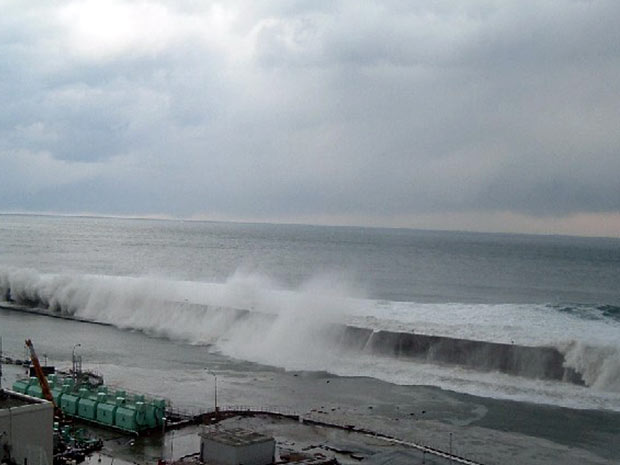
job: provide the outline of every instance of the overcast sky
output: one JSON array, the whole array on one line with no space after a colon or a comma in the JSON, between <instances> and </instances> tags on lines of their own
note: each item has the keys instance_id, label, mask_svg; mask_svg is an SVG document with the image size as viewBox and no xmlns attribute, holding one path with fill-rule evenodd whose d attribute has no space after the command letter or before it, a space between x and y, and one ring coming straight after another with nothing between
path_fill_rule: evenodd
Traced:
<instances>
[{"instance_id":1,"label":"overcast sky","mask_svg":"<svg viewBox=\"0 0 620 465\"><path fill-rule=\"evenodd\" d=\"M267 1L98 1L0 0L0 212L83 213L213 219L553 233L620 235L620 0L343 1L297 0Z\"/></svg>"}]
</instances>

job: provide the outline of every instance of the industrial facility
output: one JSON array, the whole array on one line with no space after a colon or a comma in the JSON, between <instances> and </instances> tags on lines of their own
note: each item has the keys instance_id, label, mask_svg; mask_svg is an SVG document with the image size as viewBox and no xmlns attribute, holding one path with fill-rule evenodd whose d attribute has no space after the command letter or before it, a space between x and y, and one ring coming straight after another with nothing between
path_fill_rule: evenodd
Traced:
<instances>
[{"instance_id":1,"label":"industrial facility","mask_svg":"<svg viewBox=\"0 0 620 465\"><path fill-rule=\"evenodd\" d=\"M36 465L51 465L53 461L53 408L52 404L44 400L6 390L0 390L0 462L4 463Z\"/></svg>"},{"instance_id":2,"label":"industrial facility","mask_svg":"<svg viewBox=\"0 0 620 465\"><path fill-rule=\"evenodd\" d=\"M269 465L275 461L275 438L239 428L231 429L223 429L216 427L204 427L200 434L201 438L200 458L202 462L223 465Z\"/></svg>"},{"instance_id":3,"label":"industrial facility","mask_svg":"<svg viewBox=\"0 0 620 465\"><path fill-rule=\"evenodd\" d=\"M337 465L342 458L345 463L364 460L370 464L407 463L421 458L423 463L459 463L465 465L480 465L475 462L425 445L406 441L350 424L335 424L306 414L248 407L222 407L217 404L217 391L214 391L214 409L203 413L191 414L173 410L167 401L105 386L102 375L82 371L80 358L72 354L72 370L56 372L53 367L41 366L31 340L25 340L30 353L29 377L18 378L13 382L11 391L0 389L0 463L12 465L74 465L86 460L91 464L94 451L98 451L98 463L106 464L147 463L199 465ZM182 449L174 448L174 433L178 427L185 431ZM26 362L2 356L0 340L0 384L2 379L2 360L26 367ZM351 448L350 435L354 435L362 446ZM285 439L290 434L297 438L293 441Z\"/></svg>"},{"instance_id":4,"label":"industrial facility","mask_svg":"<svg viewBox=\"0 0 620 465\"><path fill-rule=\"evenodd\" d=\"M162 399L150 399L141 394L128 394L124 390L108 391L108 387L103 384L103 378L88 372L83 372L81 368L81 358L77 358L73 352L73 368L67 376L57 375L54 370L44 370L40 363L32 342L26 339L25 343L30 352L31 364L31 377L14 381L12 388L15 392L49 401L56 411L58 417L70 417L132 433L138 433L163 426L166 420L166 401Z\"/></svg>"},{"instance_id":5,"label":"industrial facility","mask_svg":"<svg viewBox=\"0 0 620 465\"><path fill-rule=\"evenodd\" d=\"M64 377L53 374L46 377L54 402L65 415L125 431L135 433L161 427L165 418L166 401L162 399L151 399L139 394L127 394L125 390L108 391L108 387L103 385L94 387L86 383L76 382L75 378L68 376ZM25 379L17 380L13 385L13 390L33 397L44 398L42 388L36 376Z\"/></svg>"}]
</instances>

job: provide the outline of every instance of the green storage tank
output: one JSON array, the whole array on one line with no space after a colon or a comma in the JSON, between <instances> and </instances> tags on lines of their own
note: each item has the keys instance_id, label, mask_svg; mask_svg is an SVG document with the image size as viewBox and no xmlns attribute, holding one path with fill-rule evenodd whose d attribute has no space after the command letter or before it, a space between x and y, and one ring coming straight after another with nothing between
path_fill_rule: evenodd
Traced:
<instances>
[{"instance_id":1,"label":"green storage tank","mask_svg":"<svg viewBox=\"0 0 620 465\"><path fill-rule=\"evenodd\" d=\"M29 385L27 389L26 394L29 395L33 397L41 398L43 397L42 390L36 377L32 377L31 376Z\"/></svg>"},{"instance_id":2,"label":"green storage tank","mask_svg":"<svg viewBox=\"0 0 620 465\"><path fill-rule=\"evenodd\" d=\"M104 392L99 392L97 396L99 401L97 407L96 421L105 425L114 426L115 422L117 406L115 402L109 400L107 394Z\"/></svg>"},{"instance_id":3,"label":"green storage tank","mask_svg":"<svg viewBox=\"0 0 620 465\"><path fill-rule=\"evenodd\" d=\"M136 422L138 426L139 429L146 429L148 426L146 422L146 406L144 402L140 401L135 403L136 417Z\"/></svg>"},{"instance_id":4,"label":"green storage tank","mask_svg":"<svg viewBox=\"0 0 620 465\"><path fill-rule=\"evenodd\" d=\"M14 391L22 394L26 394L29 387L31 383L31 379L21 379L14 382L12 387Z\"/></svg>"},{"instance_id":5,"label":"green storage tank","mask_svg":"<svg viewBox=\"0 0 620 465\"><path fill-rule=\"evenodd\" d=\"M91 389L86 385L79 385L80 390L76 391L74 378L52 374L47 377L51 392L55 402L65 414L78 417L105 425L119 428L126 431L137 432L147 429L153 429L161 426L165 415L166 403L165 399L145 399L145 395L137 394L128 396L125 391L118 390L112 394L108 394L108 386L99 386ZM13 385L13 391L41 398L43 393L35 376L30 378L18 380Z\"/></svg>"},{"instance_id":6,"label":"green storage tank","mask_svg":"<svg viewBox=\"0 0 620 465\"><path fill-rule=\"evenodd\" d=\"M116 413L115 426L121 429L129 431L139 431L146 428L145 415L145 406L144 402L129 403L122 399L117 409Z\"/></svg>"},{"instance_id":7,"label":"green storage tank","mask_svg":"<svg viewBox=\"0 0 620 465\"><path fill-rule=\"evenodd\" d=\"M119 428L132 431L136 431L135 416L135 411L132 407L132 405L127 403L125 397L117 397L116 402L117 408L115 418L115 426L119 427Z\"/></svg>"},{"instance_id":8,"label":"green storage tank","mask_svg":"<svg viewBox=\"0 0 620 465\"><path fill-rule=\"evenodd\" d=\"M40 386L36 385L31 385L28 389L27 393L29 396L39 398L43 398L42 390Z\"/></svg>"},{"instance_id":9,"label":"green storage tank","mask_svg":"<svg viewBox=\"0 0 620 465\"><path fill-rule=\"evenodd\" d=\"M64 393L61 399L61 403L60 408L65 413L73 416L77 415L78 409L79 396L72 392L68 392L70 391Z\"/></svg>"},{"instance_id":10,"label":"green storage tank","mask_svg":"<svg viewBox=\"0 0 620 465\"><path fill-rule=\"evenodd\" d=\"M52 395L55 402L58 407L61 403L61 401L63 394L63 386L56 383L54 387L51 390Z\"/></svg>"},{"instance_id":11,"label":"green storage tank","mask_svg":"<svg viewBox=\"0 0 620 465\"><path fill-rule=\"evenodd\" d=\"M84 388L80 388L78 395L79 397L78 406L78 410L77 415L82 418L89 420L95 421L97 414L97 408L98 400L96 394L83 387Z\"/></svg>"},{"instance_id":12,"label":"green storage tank","mask_svg":"<svg viewBox=\"0 0 620 465\"><path fill-rule=\"evenodd\" d=\"M58 381L52 391L53 396L57 406L62 409L64 413L69 413L65 410L66 406L63 402L63 397L68 394L71 394L73 390L73 380L69 378L66 378L62 380L62 383Z\"/></svg>"},{"instance_id":13,"label":"green storage tank","mask_svg":"<svg viewBox=\"0 0 620 465\"><path fill-rule=\"evenodd\" d=\"M148 428L154 428L163 425L163 417L165 417L165 411L166 405L165 400L161 399L162 400L154 400L146 404L145 419L146 424Z\"/></svg>"}]
</instances>

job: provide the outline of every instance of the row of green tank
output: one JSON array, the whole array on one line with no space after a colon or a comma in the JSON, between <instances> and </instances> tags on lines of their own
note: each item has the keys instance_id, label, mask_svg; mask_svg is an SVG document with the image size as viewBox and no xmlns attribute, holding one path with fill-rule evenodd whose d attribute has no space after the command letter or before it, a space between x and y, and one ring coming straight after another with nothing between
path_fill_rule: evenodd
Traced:
<instances>
[{"instance_id":1,"label":"row of green tank","mask_svg":"<svg viewBox=\"0 0 620 465\"><path fill-rule=\"evenodd\" d=\"M48 383L55 402L64 414L75 417L131 432L138 432L163 426L166 404L164 399L147 399L142 395L129 395L124 391L108 392L107 386L92 388L87 384L76 384L73 378L69 377L65 378L52 374L47 376ZM13 385L13 390L34 397L43 398L41 387L36 376L16 381Z\"/></svg>"}]
</instances>

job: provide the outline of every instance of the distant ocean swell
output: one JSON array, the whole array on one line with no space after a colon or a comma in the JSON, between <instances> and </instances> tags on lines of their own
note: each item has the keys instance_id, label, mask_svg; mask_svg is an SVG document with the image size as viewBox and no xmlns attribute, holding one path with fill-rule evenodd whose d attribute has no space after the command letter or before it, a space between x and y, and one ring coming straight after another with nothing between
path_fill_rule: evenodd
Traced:
<instances>
[{"instance_id":1,"label":"distant ocean swell","mask_svg":"<svg viewBox=\"0 0 620 465\"><path fill-rule=\"evenodd\" d=\"M550 305L548 306L558 311L568 313L586 319L591 319L595 320L608 318L620 322L620 306L610 305L608 304L600 305L569 304L571 305Z\"/></svg>"},{"instance_id":2,"label":"distant ocean swell","mask_svg":"<svg viewBox=\"0 0 620 465\"><path fill-rule=\"evenodd\" d=\"M459 367L486 372L499 372L520 377L556 381L592 387L603 391L620 392L620 354L617 347L600 347L581 341L569 341L560 345L531 346L461 338L358 326L322 313L318 315L296 308L290 312L270 313L263 308L250 310L235 308L229 305L197 304L182 301L182 295L175 295L174 284L133 278L86 276L48 276L25 270L0 270L0 298L11 307L27 311L42 312L74 319L94 321L197 344L210 344L231 355L294 369L300 367L330 368L321 366L321 351L338 352L376 357ZM593 307L600 313L611 313L611 318L616 318L617 307L599 306L584 308L576 307L575 312L589 312ZM567 312L567 306L556 310ZM283 352L289 357L282 362Z\"/></svg>"}]
</instances>

